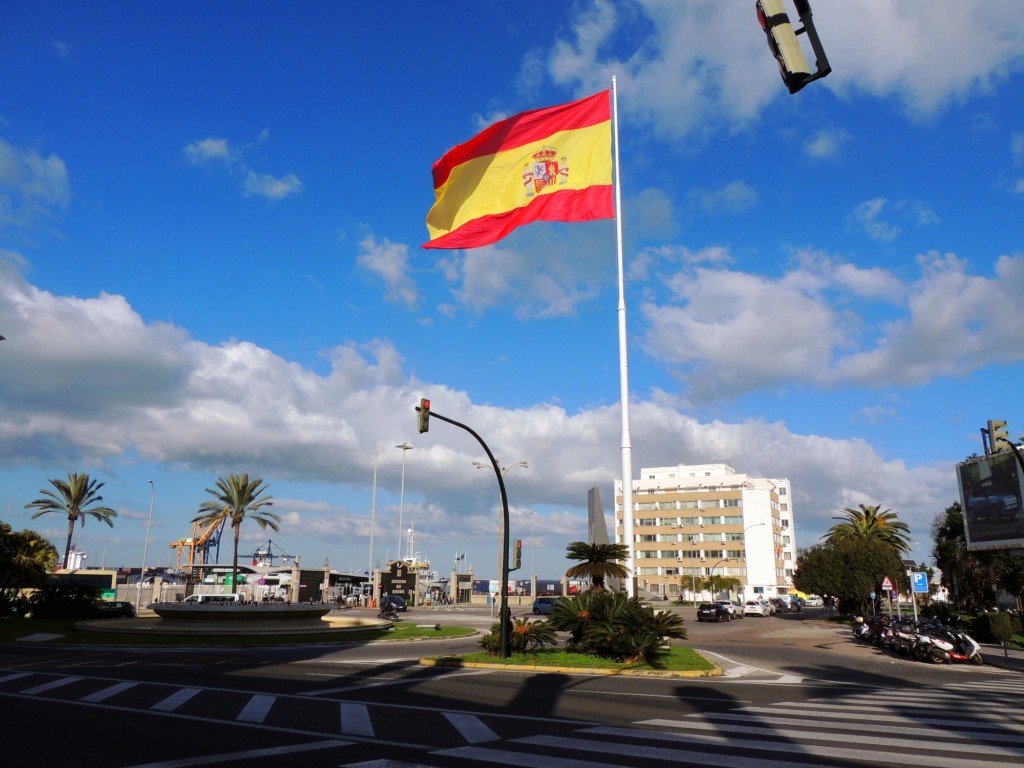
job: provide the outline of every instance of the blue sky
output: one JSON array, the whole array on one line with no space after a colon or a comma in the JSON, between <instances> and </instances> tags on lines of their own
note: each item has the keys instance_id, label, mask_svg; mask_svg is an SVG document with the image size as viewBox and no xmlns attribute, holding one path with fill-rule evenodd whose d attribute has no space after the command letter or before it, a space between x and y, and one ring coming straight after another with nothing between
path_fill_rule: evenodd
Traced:
<instances>
[{"instance_id":1,"label":"blue sky","mask_svg":"<svg viewBox=\"0 0 1024 768\"><path fill-rule=\"evenodd\" d=\"M545 577L563 572L565 544L585 537L587 489L597 485L609 510L621 463L614 223L532 224L491 247L464 251L424 251L433 161L498 118L588 95L618 83L634 476L645 466L727 461L739 472L792 479L799 546L813 544L843 507L879 503L911 524L917 560L927 559L932 518L957 498L954 463L982 449L978 431L989 418L1006 418L1014 439L1024 433L1020 390L1024 353L1024 22L1014 1L934 6L926 1L817 3L814 16L834 72L795 95L785 92L749 2L480 2L380 4L269 3L84 4L13 1L0 12L0 335L0 520L43 531L62 547L66 524L58 518L31 520L24 508L52 478L83 470L104 482L104 501L121 512L112 530L91 521L74 538L94 566L139 564L153 479L156 489L149 564L174 562L168 542L190 534L190 520L218 476L242 470L265 478L284 523L270 538L284 551L348 570L367 567L376 453L375 562L396 555L399 511L415 529L417 553L445 572L459 550L482 576L496 574L496 483L471 465L485 457L469 436L443 423L418 436L413 408L420 397L483 435L501 463L530 462L507 476L514 537ZM256 527L243 531L243 553L269 538ZM400 503L403 441L410 441Z\"/></svg>"}]
</instances>

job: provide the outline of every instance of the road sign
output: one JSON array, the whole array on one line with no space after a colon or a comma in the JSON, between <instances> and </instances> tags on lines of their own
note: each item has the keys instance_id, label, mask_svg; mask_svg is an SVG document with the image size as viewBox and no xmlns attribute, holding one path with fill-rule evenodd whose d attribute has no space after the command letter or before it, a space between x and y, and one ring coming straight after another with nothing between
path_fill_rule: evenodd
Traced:
<instances>
[{"instance_id":1,"label":"road sign","mask_svg":"<svg viewBox=\"0 0 1024 768\"><path fill-rule=\"evenodd\" d=\"M892 582L887 575L883 580L881 587L883 591L891 592L895 589Z\"/></svg>"},{"instance_id":2,"label":"road sign","mask_svg":"<svg viewBox=\"0 0 1024 768\"><path fill-rule=\"evenodd\" d=\"M927 574L923 572L912 572L911 577L912 578L913 592L918 593L927 594L929 590Z\"/></svg>"}]
</instances>

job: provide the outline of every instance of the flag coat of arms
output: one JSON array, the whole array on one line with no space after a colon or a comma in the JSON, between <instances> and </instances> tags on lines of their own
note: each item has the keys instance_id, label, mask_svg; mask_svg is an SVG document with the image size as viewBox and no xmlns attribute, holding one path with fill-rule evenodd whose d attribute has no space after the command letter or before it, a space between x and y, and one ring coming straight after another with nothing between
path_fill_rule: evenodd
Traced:
<instances>
[{"instance_id":1,"label":"flag coat of arms","mask_svg":"<svg viewBox=\"0 0 1024 768\"><path fill-rule=\"evenodd\" d=\"M614 218L610 92L606 90L576 102L524 112L494 124L467 142L451 149L433 165L435 201L426 218L429 240L423 247L449 249L478 247L495 243L519 226L538 220L569 222Z\"/></svg>"}]
</instances>

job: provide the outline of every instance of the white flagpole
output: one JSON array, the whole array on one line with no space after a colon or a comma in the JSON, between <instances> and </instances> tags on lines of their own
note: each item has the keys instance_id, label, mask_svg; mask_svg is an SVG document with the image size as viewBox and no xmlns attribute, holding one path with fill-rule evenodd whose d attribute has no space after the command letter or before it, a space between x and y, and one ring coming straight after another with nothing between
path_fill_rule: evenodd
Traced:
<instances>
[{"instance_id":1,"label":"white flagpole","mask_svg":"<svg viewBox=\"0 0 1024 768\"><path fill-rule=\"evenodd\" d=\"M614 199L617 249L618 287L618 314L622 435L621 444L622 479L623 539L628 548L628 557L626 565L630 572L627 582L627 593L631 598L636 596L634 513L632 498L632 450L629 423L629 393L625 295L621 200L621 175L620 171L616 80L613 75L611 84L614 161Z\"/></svg>"}]
</instances>

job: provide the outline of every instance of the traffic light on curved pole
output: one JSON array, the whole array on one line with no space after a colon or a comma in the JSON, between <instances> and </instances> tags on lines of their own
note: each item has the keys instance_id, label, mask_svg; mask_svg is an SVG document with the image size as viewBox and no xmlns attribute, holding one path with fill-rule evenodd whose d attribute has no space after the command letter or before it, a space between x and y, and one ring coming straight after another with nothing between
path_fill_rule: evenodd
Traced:
<instances>
[{"instance_id":1,"label":"traffic light on curved pole","mask_svg":"<svg viewBox=\"0 0 1024 768\"><path fill-rule=\"evenodd\" d=\"M510 571L514 570L518 570L521 568L522 546L523 541L517 538L514 542L514 547L512 561L512 565L509 569Z\"/></svg>"},{"instance_id":2,"label":"traffic light on curved pole","mask_svg":"<svg viewBox=\"0 0 1024 768\"><path fill-rule=\"evenodd\" d=\"M429 428L430 404L430 400L425 398L421 398L420 404L416 409L418 413L418 430L420 434L428 432Z\"/></svg>"}]
</instances>

